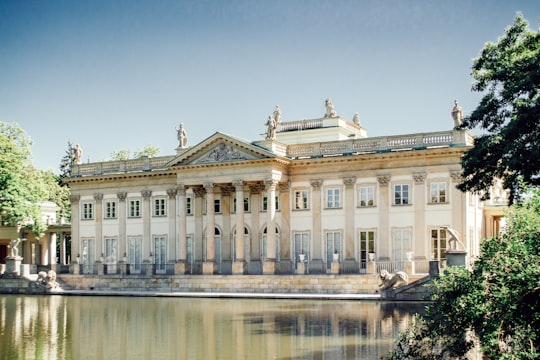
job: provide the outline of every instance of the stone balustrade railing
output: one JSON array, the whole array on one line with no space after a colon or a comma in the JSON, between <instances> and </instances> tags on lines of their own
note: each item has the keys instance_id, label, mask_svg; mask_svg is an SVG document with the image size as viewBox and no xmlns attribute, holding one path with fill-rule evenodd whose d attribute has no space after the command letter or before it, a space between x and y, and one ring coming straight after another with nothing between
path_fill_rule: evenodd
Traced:
<instances>
[{"instance_id":1,"label":"stone balustrade railing","mask_svg":"<svg viewBox=\"0 0 540 360\"><path fill-rule=\"evenodd\" d=\"M362 153L371 153L401 150L413 150L440 147L463 146L472 146L474 141L473 135L466 131L453 130L442 132L424 133L396 136L355 139L316 143L287 145L286 156L292 158L302 158L357 154ZM71 176L75 177L84 176L158 170L165 169L165 165L176 156L165 156L152 158L145 157L138 159L119 161L110 161L73 165ZM301 126L298 124L306 122L308 126L317 127L321 125L316 122L323 120L321 119L282 123L288 126Z\"/></svg>"},{"instance_id":2,"label":"stone balustrade railing","mask_svg":"<svg viewBox=\"0 0 540 360\"><path fill-rule=\"evenodd\" d=\"M159 157L151 158L145 157L137 159L114 161L110 161L91 163L86 164L74 165L71 172L71 176L89 176L106 174L146 171L165 169L165 164L174 158L174 156L166 156L164 157Z\"/></svg>"},{"instance_id":3,"label":"stone balustrade railing","mask_svg":"<svg viewBox=\"0 0 540 360\"><path fill-rule=\"evenodd\" d=\"M466 131L461 131L453 130L444 132L424 133L396 136L356 139L317 143L289 145L287 151L287 156L293 158L318 157L336 155L348 155L361 153L382 152L401 150L413 150L440 147L463 146L472 146L474 141L473 135Z\"/></svg>"}]
</instances>

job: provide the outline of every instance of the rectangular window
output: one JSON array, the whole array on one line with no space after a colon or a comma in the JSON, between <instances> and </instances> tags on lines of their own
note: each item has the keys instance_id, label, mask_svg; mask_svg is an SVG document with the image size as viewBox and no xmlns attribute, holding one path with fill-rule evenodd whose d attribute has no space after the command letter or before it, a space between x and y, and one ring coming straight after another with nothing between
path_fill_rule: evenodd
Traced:
<instances>
[{"instance_id":1,"label":"rectangular window","mask_svg":"<svg viewBox=\"0 0 540 360\"><path fill-rule=\"evenodd\" d=\"M221 203L220 199L214 199L214 212L217 213L221 213Z\"/></svg>"},{"instance_id":2,"label":"rectangular window","mask_svg":"<svg viewBox=\"0 0 540 360\"><path fill-rule=\"evenodd\" d=\"M267 196L263 196L262 205L262 211L267 211L268 209L268 198ZM279 197L277 194L275 197L275 204L276 210L279 210Z\"/></svg>"},{"instance_id":3,"label":"rectangular window","mask_svg":"<svg viewBox=\"0 0 540 360\"><path fill-rule=\"evenodd\" d=\"M333 260L334 253L341 254L341 233L336 231L326 232L326 241L327 245L326 258L326 262L327 270L331 269L331 264Z\"/></svg>"},{"instance_id":4,"label":"rectangular window","mask_svg":"<svg viewBox=\"0 0 540 360\"><path fill-rule=\"evenodd\" d=\"M395 193L394 204L397 205L408 205L409 203L409 185L407 184L400 184L394 186Z\"/></svg>"},{"instance_id":5,"label":"rectangular window","mask_svg":"<svg viewBox=\"0 0 540 360\"><path fill-rule=\"evenodd\" d=\"M186 197L186 214L189 215L193 215L193 207L192 198L190 197Z\"/></svg>"},{"instance_id":6,"label":"rectangular window","mask_svg":"<svg viewBox=\"0 0 540 360\"><path fill-rule=\"evenodd\" d=\"M373 206L375 205L374 200L374 186L361 186L359 190L359 206L362 207L368 207Z\"/></svg>"},{"instance_id":7,"label":"rectangular window","mask_svg":"<svg viewBox=\"0 0 540 360\"><path fill-rule=\"evenodd\" d=\"M375 253L375 231L371 230L363 230L359 232L360 247L359 245L360 251L360 258L361 262L366 262L369 258L369 253Z\"/></svg>"},{"instance_id":8,"label":"rectangular window","mask_svg":"<svg viewBox=\"0 0 540 360\"><path fill-rule=\"evenodd\" d=\"M294 192L294 209L297 210L303 210L308 209L308 191L306 190L299 190Z\"/></svg>"},{"instance_id":9,"label":"rectangular window","mask_svg":"<svg viewBox=\"0 0 540 360\"><path fill-rule=\"evenodd\" d=\"M300 260L301 262L301 254L305 261L309 259L309 233L307 232L300 232L294 234L295 248L295 266Z\"/></svg>"},{"instance_id":10,"label":"rectangular window","mask_svg":"<svg viewBox=\"0 0 540 360\"><path fill-rule=\"evenodd\" d=\"M327 197L327 208L340 208L340 189L338 188L330 188L332 189L327 189L327 193L326 191Z\"/></svg>"},{"instance_id":11,"label":"rectangular window","mask_svg":"<svg viewBox=\"0 0 540 360\"><path fill-rule=\"evenodd\" d=\"M142 256L142 237L134 237L130 236L128 239L128 262L130 265L130 272L133 274L138 274L141 272Z\"/></svg>"},{"instance_id":12,"label":"rectangular window","mask_svg":"<svg viewBox=\"0 0 540 360\"><path fill-rule=\"evenodd\" d=\"M407 229L395 229L393 232L393 238L394 242L393 247L393 257L394 261L402 261L406 260L406 253L411 247L411 241L412 237L411 230Z\"/></svg>"},{"instance_id":13,"label":"rectangular window","mask_svg":"<svg viewBox=\"0 0 540 360\"><path fill-rule=\"evenodd\" d=\"M446 183L444 182L434 182L436 183L431 183L430 188L430 199L431 203L446 203L447 199L446 192Z\"/></svg>"},{"instance_id":14,"label":"rectangular window","mask_svg":"<svg viewBox=\"0 0 540 360\"><path fill-rule=\"evenodd\" d=\"M437 260L441 261L445 260L445 257L447 245L447 234L445 229L431 229L431 240L432 260Z\"/></svg>"},{"instance_id":15,"label":"rectangular window","mask_svg":"<svg viewBox=\"0 0 540 360\"><path fill-rule=\"evenodd\" d=\"M249 196L245 196L247 197L244 197L244 200L243 204L244 208L244 212L249 212L250 204L249 200ZM236 196L233 200L233 212L236 212Z\"/></svg>"},{"instance_id":16,"label":"rectangular window","mask_svg":"<svg viewBox=\"0 0 540 360\"><path fill-rule=\"evenodd\" d=\"M167 251L167 242L165 236L154 236L154 262L156 269L156 273L162 273L160 274L166 273Z\"/></svg>"},{"instance_id":17,"label":"rectangular window","mask_svg":"<svg viewBox=\"0 0 540 360\"><path fill-rule=\"evenodd\" d=\"M116 218L116 202L114 201L107 201L105 204L105 218L108 219L112 219Z\"/></svg>"},{"instance_id":18,"label":"rectangular window","mask_svg":"<svg viewBox=\"0 0 540 360\"><path fill-rule=\"evenodd\" d=\"M93 219L93 203L82 203L82 219L85 220L89 220Z\"/></svg>"},{"instance_id":19,"label":"rectangular window","mask_svg":"<svg viewBox=\"0 0 540 360\"><path fill-rule=\"evenodd\" d=\"M129 203L129 217L139 217L141 216L140 201L141 200L130 200Z\"/></svg>"},{"instance_id":20,"label":"rectangular window","mask_svg":"<svg viewBox=\"0 0 540 360\"><path fill-rule=\"evenodd\" d=\"M156 216L166 216L166 199L164 198L156 198L158 199L154 199L154 208L153 215Z\"/></svg>"}]
</instances>

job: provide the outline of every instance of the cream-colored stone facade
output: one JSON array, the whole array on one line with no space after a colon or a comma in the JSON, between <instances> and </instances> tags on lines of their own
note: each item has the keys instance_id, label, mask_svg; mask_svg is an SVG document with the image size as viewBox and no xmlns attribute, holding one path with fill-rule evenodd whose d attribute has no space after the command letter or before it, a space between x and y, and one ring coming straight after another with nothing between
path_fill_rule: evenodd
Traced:
<instances>
[{"instance_id":1,"label":"cream-colored stone facade","mask_svg":"<svg viewBox=\"0 0 540 360\"><path fill-rule=\"evenodd\" d=\"M72 193L72 258L82 273L117 272L164 274L259 274L298 273L298 269L306 273L362 273L368 271L370 259L391 271L403 270L413 259L417 272L427 272L429 259L444 260L450 236L445 226L457 231L470 259L478 254L479 240L497 230L503 202L492 204L486 214L485 204L472 194L463 193L455 188L461 172L460 159L463 153L472 146L473 138L468 132L458 130L369 138L362 127L339 116L327 118L279 123L274 134L261 141L248 142L220 132L189 148L179 147L173 156L75 165L69 183Z\"/></svg>"}]
</instances>

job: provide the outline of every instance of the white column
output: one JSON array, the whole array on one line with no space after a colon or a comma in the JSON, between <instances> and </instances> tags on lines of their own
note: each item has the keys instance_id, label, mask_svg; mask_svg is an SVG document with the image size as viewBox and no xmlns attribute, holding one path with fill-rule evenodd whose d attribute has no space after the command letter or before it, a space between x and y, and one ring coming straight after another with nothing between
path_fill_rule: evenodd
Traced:
<instances>
[{"instance_id":1,"label":"white column","mask_svg":"<svg viewBox=\"0 0 540 360\"><path fill-rule=\"evenodd\" d=\"M176 213L176 202L177 188L167 189L168 201L168 211L167 213L169 225L168 236L168 262L175 262L177 258L178 239L177 237L176 222L177 218Z\"/></svg>"},{"instance_id":2,"label":"white column","mask_svg":"<svg viewBox=\"0 0 540 360\"><path fill-rule=\"evenodd\" d=\"M236 208L235 215L236 225L235 246L235 250L236 258L234 259L232 272L236 275L241 275L245 274L247 269L247 265L245 259L244 230L245 226L244 221L244 185L243 181L239 180L233 183L235 190Z\"/></svg>"},{"instance_id":3,"label":"white column","mask_svg":"<svg viewBox=\"0 0 540 360\"><path fill-rule=\"evenodd\" d=\"M345 234L344 238L345 256L345 260L351 259L355 259L354 246L354 242L355 236L354 232L355 228L355 201L354 186L356 182L356 177L353 176L342 179L345 186L344 198L342 199L345 204Z\"/></svg>"},{"instance_id":4,"label":"white column","mask_svg":"<svg viewBox=\"0 0 540 360\"><path fill-rule=\"evenodd\" d=\"M276 229L275 220L275 197L277 181L272 179L265 182L267 193L267 218L266 249L265 248L266 255L266 259L263 265L263 274L275 274L276 270L276 258L277 246L275 233Z\"/></svg>"},{"instance_id":5,"label":"white column","mask_svg":"<svg viewBox=\"0 0 540 360\"><path fill-rule=\"evenodd\" d=\"M118 251L118 255L121 260L127 255L127 249L126 226L126 202L127 192L117 192L118 204L118 210L117 208L118 213L119 227L118 232L119 236Z\"/></svg>"},{"instance_id":6,"label":"white column","mask_svg":"<svg viewBox=\"0 0 540 360\"><path fill-rule=\"evenodd\" d=\"M186 239L187 235L186 206L186 187L182 185L178 187L178 238L179 242L178 251L178 258L181 262L185 262L187 259L187 246Z\"/></svg>"},{"instance_id":7,"label":"white column","mask_svg":"<svg viewBox=\"0 0 540 360\"><path fill-rule=\"evenodd\" d=\"M152 191L148 190L142 190L141 194L143 198L142 210L143 224L143 234L142 255L143 259L150 259L150 253L154 254L154 250L152 246L151 231L151 206L150 202L152 193Z\"/></svg>"},{"instance_id":8,"label":"white column","mask_svg":"<svg viewBox=\"0 0 540 360\"><path fill-rule=\"evenodd\" d=\"M96 253L96 258L99 258L104 253L103 238L103 216L102 214L103 206L102 202L103 198L103 193L94 193L95 205L94 217L95 229Z\"/></svg>"},{"instance_id":9,"label":"white column","mask_svg":"<svg viewBox=\"0 0 540 360\"><path fill-rule=\"evenodd\" d=\"M80 199L80 195L74 194L70 196L71 206L71 262L74 263L77 261L77 257L80 256L81 249L80 248L79 228L80 226L80 207L79 203Z\"/></svg>"},{"instance_id":10,"label":"white column","mask_svg":"<svg viewBox=\"0 0 540 360\"><path fill-rule=\"evenodd\" d=\"M390 260L390 245L391 241L389 231L389 189L390 175L381 175L376 177L379 183L379 223L379 230L378 243L376 246L376 254L377 259Z\"/></svg>"},{"instance_id":11,"label":"white column","mask_svg":"<svg viewBox=\"0 0 540 360\"><path fill-rule=\"evenodd\" d=\"M206 192L206 258L203 264L203 274L207 275L211 275L214 273L216 265L215 262L215 223L214 200L214 183L208 183L204 185Z\"/></svg>"}]
</instances>

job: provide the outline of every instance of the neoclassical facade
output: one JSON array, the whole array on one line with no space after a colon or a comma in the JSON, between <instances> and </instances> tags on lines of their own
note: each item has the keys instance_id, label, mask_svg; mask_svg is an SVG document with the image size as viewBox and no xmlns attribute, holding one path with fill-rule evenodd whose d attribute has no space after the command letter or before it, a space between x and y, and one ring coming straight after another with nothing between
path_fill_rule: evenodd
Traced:
<instances>
[{"instance_id":1,"label":"neoclassical facade","mask_svg":"<svg viewBox=\"0 0 540 360\"><path fill-rule=\"evenodd\" d=\"M431 259L444 260L450 234L448 228L457 233L470 258L477 256L480 239L498 232L506 199L502 190L486 204L473 195L455 189L461 174L460 157L473 143L473 138L467 131L457 130L369 138L356 114L352 122L328 110L323 118L288 122L281 121L281 110L277 107L267 123L268 129L265 140L249 142L218 132L192 147L187 147L185 130L178 134L180 145L173 156L74 165L69 182L72 193L72 235L71 258L82 264L83 272L92 273L96 262L107 264L113 270L117 264L129 264L131 274L140 272L143 264L152 264L156 274L269 274L294 273L303 258L309 273L329 273L332 261L341 263L341 272L362 274L369 259L386 264L392 270L399 270L407 258L414 259L420 270Z\"/></svg>"}]
</instances>

